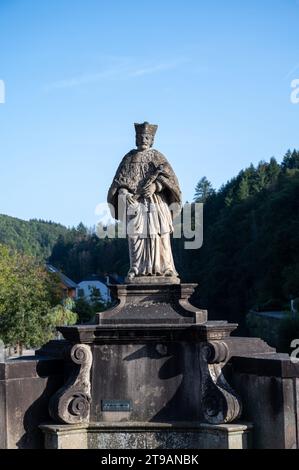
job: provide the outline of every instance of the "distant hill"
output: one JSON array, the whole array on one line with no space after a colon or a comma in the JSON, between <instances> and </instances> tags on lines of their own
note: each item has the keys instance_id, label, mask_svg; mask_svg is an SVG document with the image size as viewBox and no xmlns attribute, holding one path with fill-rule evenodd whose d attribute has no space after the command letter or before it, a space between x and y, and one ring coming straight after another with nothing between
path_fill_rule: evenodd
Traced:
<instances>
[{"instance_id":1,"label":"distant hill","mask_svg":"<svg viewBox=\"0 0 299 470\"><path fill-rule=\"evenodd\" d=\"M192 300L197 305L208 308L210 319L227 319L244 325L246 313L252 308L256 310L280 310L288 306L290 298L299 298L299 151L287 152L280 164L272 157L269 162L262 161L256 166L250 165L216 191L209 186L209 190L205 197L203 229L204 233L203 246L196 250L184 250L184 239L173 239L175 263L183 282L197 282L200 286ZM129 266L128 248L126 239L99 239L93 231L82 224L70 229L56 223L33 220L27 222L7 216L0 216L0 242L44 259L49 257L49 262L61 270L74 281L79 281L91 275L104 275L109 272L125 275ZM197 186L196 199L208 183L198 169L200 180Z\"/></svg>"},{"instance_id":2,"label":"distant hill","mask_svg":"<svg viewBox=\"0 0 299 470\"><path fill-rule=\"evenodd\" d=\"M185 250L182 257L184 261L182 268L178 267L186 281L199 283L197 302L209 309L210 318L225 319L238 322L242 324L249 309L262 310L282 310L288 307L291 299L299 296L299 151L286 152L281 165L272 157L269 163L262 161L256 167L252 165L241 172L218 190L209 196L204 207L204 232L203 245L200 250Z\"/></svg>"},{"instance_id":3,"label":"distant hill","mask_svg":"<svg viewBox=\"0 0 299 470\"><path fill-rule=\"evenodd\" d=\"M0 214L0 243L4 244L18 250L35 256L40 259L47 259L51 254L53 248L59 238L65 236L69 233L70 229L62 225L57 223L34 219L27 221L5 215Z\"/></svg>"}]
</instances>

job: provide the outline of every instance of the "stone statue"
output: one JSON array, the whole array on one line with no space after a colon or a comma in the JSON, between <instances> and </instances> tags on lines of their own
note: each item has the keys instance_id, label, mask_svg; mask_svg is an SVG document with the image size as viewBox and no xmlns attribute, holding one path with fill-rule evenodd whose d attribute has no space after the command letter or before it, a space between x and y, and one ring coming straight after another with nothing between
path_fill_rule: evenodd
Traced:
<instances>
[{"instance_id":1,"label":"stone statue","mask_svg":"<svg viewBox=\"0 0 299 470\"><path fill-rule=\"evenodd\" d=\"M127 227L127 232L129 245L130 267L127 278L128 283L142 276L161 276L178 279L173 259L170 240L170 235L173 231L173 218L181 207L181 193L176 175L165 157L159 152L152 148L156 131L158 126L145 122L141 124L135 124L137 149L132 150L125 155L118 168L108 193L108 202L114 209L113 216L117 219L125 220Z\"/></svg>"}]
</instances>

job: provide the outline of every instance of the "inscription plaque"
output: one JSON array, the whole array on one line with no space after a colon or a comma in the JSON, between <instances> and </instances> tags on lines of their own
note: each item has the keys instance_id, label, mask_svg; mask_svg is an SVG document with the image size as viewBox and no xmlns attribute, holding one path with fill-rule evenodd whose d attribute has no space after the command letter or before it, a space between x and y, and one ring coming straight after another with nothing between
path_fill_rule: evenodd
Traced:
<instances>
[{"instance_id":1,"label":"inscription plaque","mask_svg":"<svg viewBox=\"0 0 299 470\"><path fill-rule=\"evenodd\" d=\"M132 401L130 400L101 400L101 410L104 411L124 412L131 411L132 409Z\"/></svg>"}]
</instances>

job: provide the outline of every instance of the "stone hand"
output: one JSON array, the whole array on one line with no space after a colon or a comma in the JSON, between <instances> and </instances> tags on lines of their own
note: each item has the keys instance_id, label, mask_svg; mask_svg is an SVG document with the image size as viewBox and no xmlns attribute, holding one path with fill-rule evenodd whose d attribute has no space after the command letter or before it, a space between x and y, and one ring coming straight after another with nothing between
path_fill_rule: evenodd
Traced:
<instances>
[{"instance_id":1,"label":"stone hand","mask_svg":"<svg viewBox=\"0 0 299 470\"><path fill-rule=\"evenodd\" d=\"M136 199L135 199L133 194L129 193L127 193L126 198L127 201L129 205L134 205L136 203Z\"/></svg>"},{"instance_id":2,"label":"stone hand","mask_svg":"<svg viewBox=\"0 0 299 470\"><path fill-rule=\"evenodd\" d=\"M142 193L144 197L149 198L156 192L156 184L154 183L149 184L151 185L146 185L143 189Z\"/></svg>"}]
</instances>

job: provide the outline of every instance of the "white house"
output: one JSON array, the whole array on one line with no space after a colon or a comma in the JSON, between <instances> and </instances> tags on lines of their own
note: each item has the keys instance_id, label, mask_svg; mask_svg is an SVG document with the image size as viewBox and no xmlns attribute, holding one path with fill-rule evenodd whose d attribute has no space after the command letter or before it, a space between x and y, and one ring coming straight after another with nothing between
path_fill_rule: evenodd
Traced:
<instances>
[{"instance_id":1,"label":"white house","mask_svg":"<svg viewBox=\"0 0 299 470\"><path fill-rule=\"evenodd\" d=\"M105 282L101 281L98 279L88 279L82 281L78 283L77 292L77 298L85 298L85 300L90 301L93 290L96 289L100 295L102 301L106 303L111 301L111 298L110 291Z\"/></svg>"}]
</instances>

